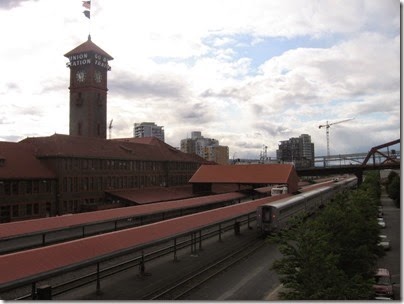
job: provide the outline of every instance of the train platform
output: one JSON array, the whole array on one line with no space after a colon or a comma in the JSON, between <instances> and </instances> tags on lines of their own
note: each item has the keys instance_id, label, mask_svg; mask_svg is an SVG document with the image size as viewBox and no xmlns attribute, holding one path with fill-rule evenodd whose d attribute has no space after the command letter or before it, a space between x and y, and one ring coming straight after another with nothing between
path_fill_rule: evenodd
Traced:
<instances>
[{"instance_id":1,"label":"train platform","mask_svg":"<svg viewBox=\"0 0 404 304\"><path fill-rule=\"evenodd\" d=\"M195 247L196 243L197 233L214 226L221 230L221 223L232 221L236 224L239 219L244 216L250 224L250 216L254 215L257 207L263 204L289 197L290 193L274 197L268 197L203 212L127 229L48 246L4 255L0 256L0 293L24 286L31 286L34 291L38 282L50 281L56 277L91 266L96 266L98 271L101 264L115 258L143 250L161 244L174 241L180 237L189 236L194 237ZM327 185L326 184L309 187L305 191Z\"/></svg>"},{"instance_id":2,"label":"train platform","mask_svg":"<svg viewBox=\"0 0 404 304\"><path fill-rule=\"evenodd\" d=\"M4 255L0 256L0 291L15 287L34 283L70 271L102 262L114 257L143 249L154 244L171 240L183 235L191 234L213 225L220 225L223 221L235 220L239 217L253 213L259 205L290 196L289 193L275 197L270 197L242 203L221 208L141 226L113 232L48 246Z\"/></svg>"},{"instance_id":3,"label":"train platform","mask_svg":"<svg viewBox=\"0 0 404 304\"><path fill-rule=\"evenodd\" d=\"M0 242L13 238L22 237L26 237L38 234L45 234L53 232L94 225L96 224L112 222L138 217L145 216L152 214L161 214L176 210L183 210L224 201L241 200L246 195L236 192L218 194L185 199L135 206L112 209L82 213L65 215L61 216L22 221L0 224Z\"/></svg>"}]
</instances>

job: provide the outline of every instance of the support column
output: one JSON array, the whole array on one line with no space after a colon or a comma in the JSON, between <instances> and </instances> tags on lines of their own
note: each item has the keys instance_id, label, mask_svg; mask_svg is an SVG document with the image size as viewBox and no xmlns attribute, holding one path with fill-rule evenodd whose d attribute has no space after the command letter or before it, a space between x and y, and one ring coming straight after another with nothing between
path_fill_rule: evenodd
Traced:
<instances>
[{"instance_id":1,"label":"support column","mask_svg":"<svg viewBox=\"0 0 404 304\"><path fill-rule=\"evenodd\" d=\"M358 187L362 184L363 180L363 171L359 171L355 173L355 177L356 176L358 180L357 184L358 183L357 187L358 185Z\"/></svg>"},{"instance_id":2,"label":"support column","mask_svg":"<svg viewBox=\"0 0 404 304\"><path fill-rule=\"evenodd\" d=\"M174 260L172 261L176 262L178 261L177 254L177 238L174 238L174 249L173 247L174 255Z\"/></svg>"},{"instance_id":3,"label":"support column","mask_svg":"<svg viewBox=\"0 0 404 304\"><path fill-rule=\"evenodd\" d=\"M203 250L202 247L202 232L200 229L199 234L199 250L202 251Z\"/></svg>"},{"instance_id":4,"label":"support column","mask_svg":"<svg viewBox=\"0 0 404 304\"><path fill-rule=\"evenodd\" d=\"M32 300L35 300L36 298L36 283L34 283L36 282L32 283L31 288L31 296Z\"/></svg>"},{"instance_id":5,"label":"support column","mask_svg":"<svg viewBox=\"0 0 404 304\"><path fill-rule=\"evenodd\" d=\"M240 235L240 222L239 222L236 220L235 219L234 226L234 234L236 235Z\"/></svg>"},{"instance_id":6,"label":"support column","mask_svg":"<svg viewBox=\"0 0 404 304\"><path fill-rule=\"evenodd\" d=\"M142 254L140 263L139 264L139 274L141 277L145 276L146 272L145 274L145 265L144 256L144 252L142 249Z\"/></svg>"},{"instance_id":7,"label":"support column","mask_svg":"<svg viewBox=\"0 0 404 304\"><path fill-rule=\"evenodd\" d=\"M96 285L96 293L98 296L101 292L100 285L100 264L98 261L97 265L97 269L96 280L97 278Z\"/></svg>"},{"instance_id":8,"label":"support column","mask_svg":"<svg viewBox=\"0 0 404 304\"><path fill-rule=\"evenodd\" d=\"M221 242L222 241L222 237L221 232L222 234L221 228L221 224L219 224L219 241Z\"/></svg>"},{"instance_id":9,"label":"support column","mask_svg":"<svg viewBox=\"0 0 404 304\"><path fill-rule=\"evenodd\" d=\"M191 235L191 256L197 256L197 237L196 232L192 232Z\"/></svg>"}]
</instances>

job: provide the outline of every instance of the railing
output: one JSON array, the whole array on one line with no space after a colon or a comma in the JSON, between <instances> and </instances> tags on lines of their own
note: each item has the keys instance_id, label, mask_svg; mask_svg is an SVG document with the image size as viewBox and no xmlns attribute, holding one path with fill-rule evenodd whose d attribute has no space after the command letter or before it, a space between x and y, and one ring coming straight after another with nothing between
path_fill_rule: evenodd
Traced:
<instances>
[{"instance_id":1,"label":"railing","mask_svg":"<svg viewBox=\"0 0 404 304\"><path fill-rule=\"evenodd\" d=\"M191 247L191 253L195 251L198 245L202 247L202 241L217 236L221 239L224 232L234 229L236 231L242 225L246 225L250 228L250 224L256 220L255 212L249 214L204 228L205 232L200 229L187 235L169 240L165 243L174 242L170 245L161 245L161 248L156 249L147 253L142 249L141 254L134 257L129 258L130 253L120 257L118 261L113 265L101 267L102 263L107 264L112 261L98 262L94 263L91 268L84 275L82 268L78 273L76 278L69 279L58 283L52 282L53 278L57 281L62 279L55 277L51 278L45 281L35 282L30 286L20 289L25 290L25 294L13 298L16 300L38 299L37 294L37 287L39 283L51 285L51 297L58 296L78 288L91 284L95 284L97 293L101 290L101 280L124 271L138 266L140 273L146 262L149 262L173 253L173 259L177 260L177 251L181 250L189 246ZM135 248L132 254L140 250ZM116 258L111 256L111 260ZM31 292L27 293L28 288ZM182 238L184 240L177 241Z\"/></svg>"},{"instance_id":2,"label":"railing","mask_svg":"<svg viewBox=\"0 0 404 304\"><path fill-rule=\"evenodd\" d=\"M369 153L356 153L352 154L342 154L326 156L316 156L314 160L315 167L324 167L322 168L331 167L339 167L353 165L361 165L366 158ZM385 154L398 160L402 159L400 151L395 150L394 154L388 151L385 151ZM375 155L375 164L382 164L387 158L380 155Z\"/></svg>"}]
</instances>

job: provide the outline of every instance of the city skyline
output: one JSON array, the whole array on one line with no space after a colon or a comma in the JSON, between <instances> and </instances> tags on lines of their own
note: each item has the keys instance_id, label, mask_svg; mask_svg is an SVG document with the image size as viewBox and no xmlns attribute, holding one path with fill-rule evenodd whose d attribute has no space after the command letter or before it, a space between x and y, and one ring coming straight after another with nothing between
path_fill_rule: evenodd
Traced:
<instances>
[{"instance_id":1,"label":"city skyline","mask_svg":"<svg viewBox=\"0 0 404 304\"><path fill-rule=\"evenodd\" d=\"M400 3L396 1L315 1L208 1L200 2L155 0L144 3L122 0L114 1L92 0L91 20L83 16L82 0L48 0L26 1L11 0L0 2L0 25L5 28L0 58L3 71L0 76L0 96L2 107L0 115L0 141L18 141L27 137L69 133L69 74L63 54L85 41L90 32L93 41L114 57L108 77L108 108L107 121L113 120L112 138L132 137L133 123L137 121L154 121L165 128L166 142L175 147L193 130L199 130L229 147L231 156L238 158L258 158L263 145L268 146L268 156L274 156L280 141L303 134L310 134L317 155L326 155L326 130L317 126L355 117L355 120L330 127L330 154L366 152L372 147L400 137Z\"/></svg>"}]
</instances>

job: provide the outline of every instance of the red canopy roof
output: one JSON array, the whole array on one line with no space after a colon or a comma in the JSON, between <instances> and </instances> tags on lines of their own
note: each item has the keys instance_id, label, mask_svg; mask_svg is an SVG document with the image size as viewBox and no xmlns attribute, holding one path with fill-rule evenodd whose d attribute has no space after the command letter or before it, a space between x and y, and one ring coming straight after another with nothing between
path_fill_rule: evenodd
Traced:
<instances>
[{"instance_id":1,"label":"red canopy roof","mask_svg":"<svg viewBox=\"0 0 404 304\"><path fill-rule=\"evenodd\" d=\"M293 165L287 164L254 164L250 165L202 165L191 178L189 182L192 183L233 183L256 184L267 184L288 183L290 176L296 174L296 172Z\"/></svg>"}]
</instances>

